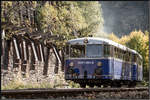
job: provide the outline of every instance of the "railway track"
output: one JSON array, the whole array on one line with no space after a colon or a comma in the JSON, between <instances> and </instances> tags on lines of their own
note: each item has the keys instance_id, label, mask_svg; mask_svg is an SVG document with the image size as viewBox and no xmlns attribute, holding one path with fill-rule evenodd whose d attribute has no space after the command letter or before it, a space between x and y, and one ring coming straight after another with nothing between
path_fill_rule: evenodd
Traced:
<instances>
[{"instance_id":1,"label":"railway track","mask_svg":"<svg viewBox=\"0 0 150 100\"><path fill-rule=\"evenodd\" d=\"M131 94L132 98L131 96L132 99L134 95L136 99L137 98L147 99L149 95L148 92L148 87L138 87L136 88L80 88L64 89L45 89L41 88L35 89L27 89L11 90L2 90L1 92L2 98L6 98L25 99L32 98L30 99L39 98L69 98L67 97L78 98L82 97L85 98L109 98L114 97L125 98L129 98ZM118 96L119 94L122 95L121 97L117 96L113 96L117 94ZM122 97L125 96L126 94L126 97Z\"/></svg>"}]
</instances>

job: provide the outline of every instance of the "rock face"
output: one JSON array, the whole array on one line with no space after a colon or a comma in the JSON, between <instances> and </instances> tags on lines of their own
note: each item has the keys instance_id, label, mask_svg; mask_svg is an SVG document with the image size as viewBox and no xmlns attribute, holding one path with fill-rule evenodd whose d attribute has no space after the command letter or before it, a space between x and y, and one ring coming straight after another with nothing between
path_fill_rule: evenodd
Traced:
<instances>
[{"instance_id":1,"label":"rock face","mask_svg":"<svg viewBox=\"0 0 150 100\"><path fill-rule=\"evenodd\" d=\"M132 31L141 29L143 31L148 30L149 18L148 1L100 1L102 7L104 22L104 31L108 33L112 33L112 32L116 34L116 35L120 37L124 35L128 34Z\"/></svg>"}]
</instances>

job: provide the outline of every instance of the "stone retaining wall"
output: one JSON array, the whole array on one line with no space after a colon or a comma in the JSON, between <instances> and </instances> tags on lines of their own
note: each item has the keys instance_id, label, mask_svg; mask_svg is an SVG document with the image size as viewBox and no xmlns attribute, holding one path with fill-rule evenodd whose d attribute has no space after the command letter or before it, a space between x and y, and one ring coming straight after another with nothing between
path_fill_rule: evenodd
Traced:
<instances>
[{"instance_id":1,"label":"stone retaining wall","mask_svg":"<svg viewBox=\"0 0 150 100\"><path fill-rule=\"evenodd\" d=\"M45 61L40 60L36 61L35 60L34 53L30 44L29 45L28 44L26 48L28 51L28 60L21 59L17 59L17 55L15 49L14 44L12 40L10 41L3 39L2 42L2 49L3 53L1 56L1 85L4 86L5 86L11 82L14 81L22 82L24 84L36 84L49 83L52 87L56 87L54 86L58 84L64 85L62 84L67 84L65 81L64 76L64 72L62 71L62 67L61 62L59 62L56 56L56 54L54 54L54 52L53 48L49 48L48 51L50 51L43 56L49 55L47 56L49 57L45 58ZM21 57L23 53L21 49L21 43L18 43L18 46L21 52ZM57 53L61 54L61 50ZM35 45L35 46L37 50L37 45ZM45 51L42 52L45 53ZM46 62L47 59L47 64Z\"/></svg>"}]
</instances>

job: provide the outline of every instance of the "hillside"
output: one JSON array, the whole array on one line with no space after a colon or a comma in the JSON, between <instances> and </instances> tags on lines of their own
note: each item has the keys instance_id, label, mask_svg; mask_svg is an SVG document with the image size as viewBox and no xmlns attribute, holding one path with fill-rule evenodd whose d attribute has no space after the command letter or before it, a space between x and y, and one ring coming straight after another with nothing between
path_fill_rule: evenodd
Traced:
<instances>
[{"instance_id":1,"label":"hillside","mask_svg":"<svg viewBox=\"0 0 150 100\"><path fill-rule=\"evenodd\" d=\"M140 30L144 31L148 29L148 2L146 1L100 1L102 7L104 22L104 31L108 33L114 32L113 33L120 37L124 35L127 35L132 31L136 29L137 30L142 29Z\"/></svg>"}]
</instances>

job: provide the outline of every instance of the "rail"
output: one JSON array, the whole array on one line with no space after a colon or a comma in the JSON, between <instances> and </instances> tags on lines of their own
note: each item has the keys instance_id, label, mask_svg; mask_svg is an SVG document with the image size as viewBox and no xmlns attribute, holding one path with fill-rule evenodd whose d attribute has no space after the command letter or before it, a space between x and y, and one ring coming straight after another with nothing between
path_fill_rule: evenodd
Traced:
<instances>
[{"instance_id":1,"label":"rail","mask_svg":"<svg viewBox=\"0 0 150 100\"><path fill-rule=\"evenodd\" d=\"M56 97L54 98L59 97L76 97L80 95L84 96L86 94L104 93L112 93L113 91L114 95L116 93L120 93L124 92L128 93L132 92L143 93L141 92L146 91L148 93L148 87L137 87L135 88L73 88L69 89L65 88L57 89L46 89L42 88L34 89L26 89L10 90L3 90L1 91L1 95L6 98L22 98L20 99L27 98L47 98ZM145 96L144 96L145 98L147 97ZM148 94L147 95L148 98Z\"/></svg>"}]
</instances>

